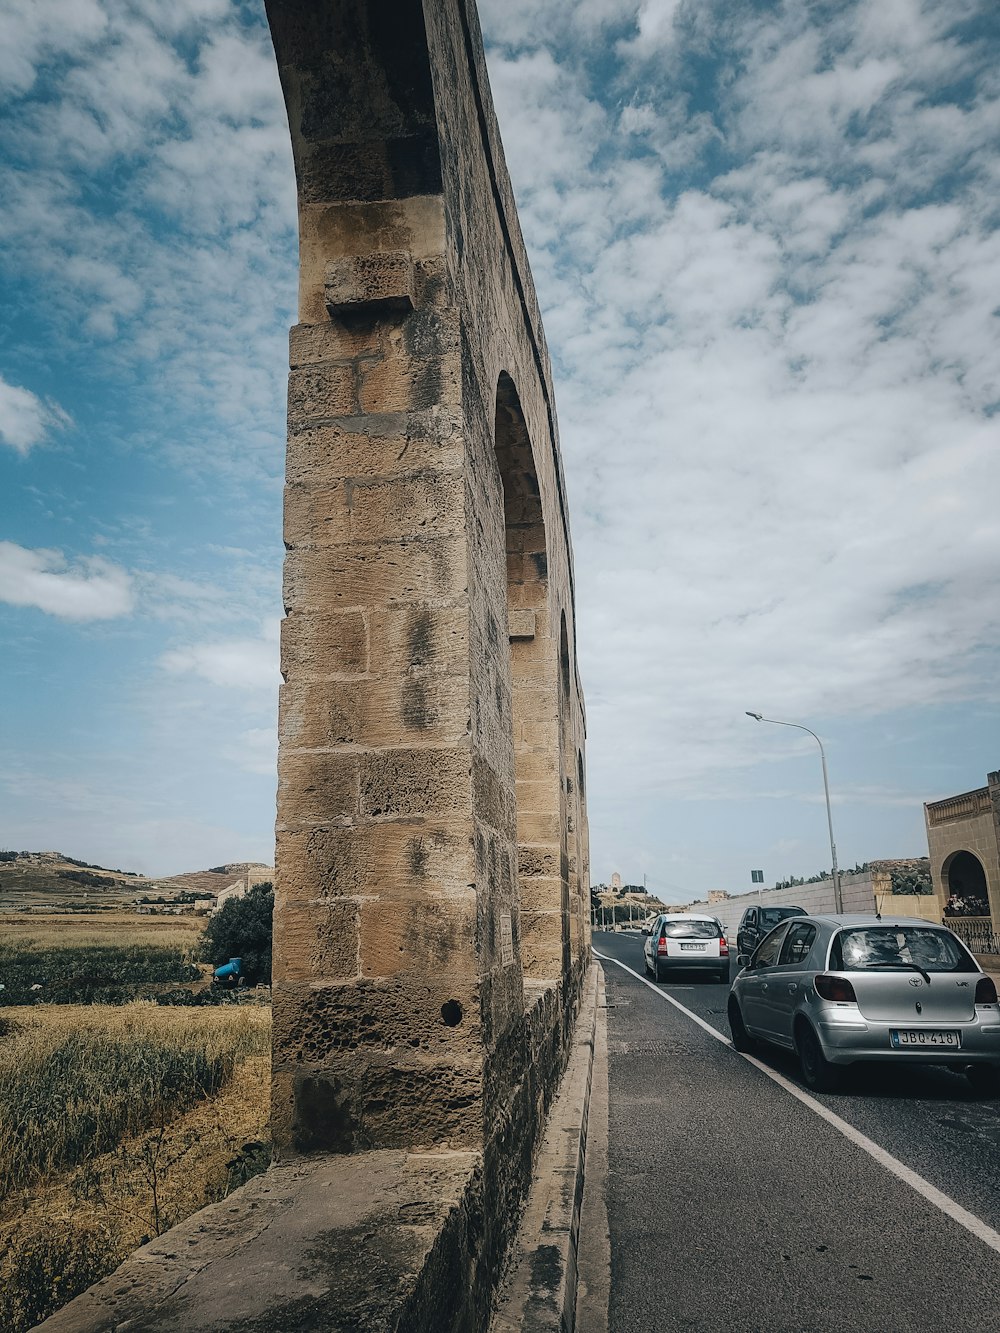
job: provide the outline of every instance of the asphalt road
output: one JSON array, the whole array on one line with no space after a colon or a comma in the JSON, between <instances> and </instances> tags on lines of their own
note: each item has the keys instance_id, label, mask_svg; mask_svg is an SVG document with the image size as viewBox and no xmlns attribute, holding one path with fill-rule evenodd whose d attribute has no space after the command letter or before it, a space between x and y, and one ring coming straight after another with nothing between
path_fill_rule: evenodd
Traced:
<instances>
[{"instance_id":1,"label":"asphalt road","mask_svg":"<svg viewBox=\"0 0 1000 1333\"><path fill-rule=\"evenodd\" d=\"M611 1250L610 1331L699 1329L702 1333L901 1333L905 1330L1000 1330L1000 1255L784 1089L657 994L667 993L728 1037L725 1009L728 988L689 977L653 988L606 961L609 1105L607 1200ZM961 1075L935 1068L861 1071L843 1094L814 1098L990 1227L1000 1230L1000 1102L975 1098ZM641 935L595 933L593 948L643 974ZM760 1054L766 1064L802 1088L794 1059L776 1052Z\"/></svg>"}]
</instances>

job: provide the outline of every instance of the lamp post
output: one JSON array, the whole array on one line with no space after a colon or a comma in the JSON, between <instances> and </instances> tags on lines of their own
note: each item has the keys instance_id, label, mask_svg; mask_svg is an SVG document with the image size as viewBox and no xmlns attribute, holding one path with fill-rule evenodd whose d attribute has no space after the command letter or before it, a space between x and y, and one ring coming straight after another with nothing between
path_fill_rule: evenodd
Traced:
<instances>
[{"instance_id":1,"label":"lamp post","mask_svg":"<svg viewBox=\"0 0 1000 1333\"><path fill-rule=\"evenodd\" d=\"M838 868L833 829L830 797L824 747L817 734L803 725L763 717L761 714L747 710L746 715L757 721L792 727L806 732L813 737L819 747L820 752L832 859L832 874L834 891L835 909L837 913L843 913L843 906L840 877Z\"/></svg>"}]
</instances>

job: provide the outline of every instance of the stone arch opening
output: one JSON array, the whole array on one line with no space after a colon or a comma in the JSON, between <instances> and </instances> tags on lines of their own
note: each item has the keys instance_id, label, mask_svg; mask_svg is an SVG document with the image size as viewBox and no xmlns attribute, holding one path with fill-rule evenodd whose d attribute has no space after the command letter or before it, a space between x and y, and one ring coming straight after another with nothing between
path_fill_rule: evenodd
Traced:
<instances>
[{"instance_id":1,"label":"stone arch opening","mask_svg":"<svg viewBox=\"0 0 1000 1333\"><path fill-rule=\"evenodd\" d=\"M498 380L494 440L503 498L507 584L507 611L511 674L511 709L513 740L522 961L525 976L553 978L563 974L563 823L560 706L556 646L552 638L547 541L539 484L529 435L516 389L510 376L503 372Z\"/></svg>"},{"instance_id":2,"label":"stone arch opening","mask_svg":"<svg viewBox=\"0 0 1000 1333\"><path fill-rule=\"evenodd\" d=\"M962 901L964 914L990 916L987 880L983 865L976 855L964 849L953 853L943 862L942 877L950 901Z\"/></svg>"}]
</instances>

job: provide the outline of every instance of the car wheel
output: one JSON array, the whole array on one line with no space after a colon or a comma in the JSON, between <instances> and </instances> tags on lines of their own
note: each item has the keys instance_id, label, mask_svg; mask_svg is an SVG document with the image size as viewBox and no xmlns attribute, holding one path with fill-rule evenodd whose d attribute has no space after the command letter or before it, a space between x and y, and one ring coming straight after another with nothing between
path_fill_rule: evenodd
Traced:
<instances>
[{"instance_id":1,"label":"car wheel","mask_svg":"<svg viewBox=\"0 0 1000 1333\"><path fill-rule=\"evenodd\" d=\"M730 979L729 969L728 964L725 969L720 969L717 975L717 984L728 984Z\"/></svg>"},{"instance_id":2,"label":"car wheel","mask_svg":"<svg viewBox=\"0 0 1000 1333\"><path fill-rule=\"evenodd\" d=\"M980 1095L993 1096L1000 1094L1000 1069L992 1065L977 1064L968 1066L965 1072L973 1091Z\"/></svg>"},{"instance_id":3,"label":"car wheel","mask_svg":"<svg viewBox=\"0 0 1000 1333\"><path fill-rule=\"evenodd\" d=\"M658 984L662 983L663 978L660 966L659 961L655 960L653 964L653 968L652 973L654 981Z\"/></svg>"},{"instance_id":4,"label":"car wheel","mask_svg":"<svg viewBox=\"0 0 1000 1333\"><path fill-rule=\"evenodd\" d=\"M806 1084L814 1092L837 1092L842 1084L842 1070L828 1061L824 1055L817 1036L809 1023L802 1021L796 1032L796 1045L803 1078Z\"/></svg>"},{"instance_id":5,"label":"car wheel","mask_svg":"<svg viewBox=\"0 0 1000 1333\"><path fill-rule=\"evenodd\" d=\"M745 1026L739 1004L735 997L731 997L727 1007L727 1013L734 1049L739 1052L748 1053L754 1049L754 1043Z\"/></svg>"}]
</instances>

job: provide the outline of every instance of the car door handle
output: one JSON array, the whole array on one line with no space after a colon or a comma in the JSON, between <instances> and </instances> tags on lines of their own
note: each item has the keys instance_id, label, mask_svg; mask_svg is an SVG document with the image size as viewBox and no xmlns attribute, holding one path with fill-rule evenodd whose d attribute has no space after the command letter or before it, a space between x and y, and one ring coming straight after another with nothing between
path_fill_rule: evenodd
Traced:
<instances>
[{"instance_id":1,"label":"car door handle","mask_svg":"<svg viewBox=\"0 0 1000 1333\"><path fill-rule=\"evenodd\" d=\"M761 989L765 991L768 989L768 983L767 981L763 981L761 985Z\"/></svg>"}]
</instances>

